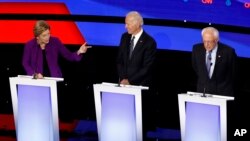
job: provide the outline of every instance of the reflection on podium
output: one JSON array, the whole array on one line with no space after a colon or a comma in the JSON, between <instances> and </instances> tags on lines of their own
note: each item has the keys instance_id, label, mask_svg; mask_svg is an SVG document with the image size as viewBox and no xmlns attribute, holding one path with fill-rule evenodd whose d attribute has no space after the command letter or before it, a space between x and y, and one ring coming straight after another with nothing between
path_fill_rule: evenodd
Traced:
<instances>
[{"instance_id":1,"label":"reflection on podium","mask_svg":"<svg viewBox=\"0 0 250 141\"><path fill-rule=\"evenodd\" d=\"M227 141L227 105L228 101L230 101L234 100L234 97L233 97L214 95L209 94L205 97L200 93L189 92L186 94L178 94L179 110L180 119L181 135L182 141Z\"/></svg>"},{"instance_id":2,"label":"reflection on podium","mask_svg":"<svg viewBox=\"0 0 250 141\"><path fill-rule=\"evenodd\" d=\"M118 86L117 84L107 83L103 83L101 84L94 84L94 89L95 103L96 113L98 132L99 141L143 141L142 136L142 109L141 94L142 90L147 90L148 87L139 86L125 85Z\"/></svg>"},{"instance_id":3,"label":"reflection on podium","mask_svg":"<svg viewBox=\"0 0 250 141\"><path fill-rule=\"evenodd\" d=\"M17 139L19 141L59 141L59 130L58 115L57 92L57 82L64 80L61 78L56 78L46 77L43 79L32 79L32 76L20 76L14 77L9 78L10 82L11 95L16 129Z\"/></svg>"}]
</instances>

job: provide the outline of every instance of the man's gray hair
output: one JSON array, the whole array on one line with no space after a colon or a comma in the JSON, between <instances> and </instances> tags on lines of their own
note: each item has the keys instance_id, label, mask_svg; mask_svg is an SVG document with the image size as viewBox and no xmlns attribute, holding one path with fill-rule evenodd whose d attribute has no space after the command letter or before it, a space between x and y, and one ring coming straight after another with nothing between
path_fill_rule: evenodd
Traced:
<instances>
[{"instance_id":1,"label":"man's gray hair","mask_svg":"<svg viewBox=\"0 0 250 141\"><path fill-rule=\"evenodd\" d=\"M202 37L206 32L210 32L211 33L212 32L215 38L218 39L219 39L219 32L216 28L212 27L206 27L202 29L201 33Z\"/></svg>"},{"instance_id":2,"label":"man's gray hair","mask_svg":"<svg viewBox=\"0 0 250 141\"><path fill-rule=\"evenodd\" d=\"M135 17L134 18L134 20L139 23L140 23L141 27L142 26L144 22L143 23L143 19L139 12L135 11L133 11L129 12L126 16L126 17L129 16Z\"/></svg>"}]
</instances>

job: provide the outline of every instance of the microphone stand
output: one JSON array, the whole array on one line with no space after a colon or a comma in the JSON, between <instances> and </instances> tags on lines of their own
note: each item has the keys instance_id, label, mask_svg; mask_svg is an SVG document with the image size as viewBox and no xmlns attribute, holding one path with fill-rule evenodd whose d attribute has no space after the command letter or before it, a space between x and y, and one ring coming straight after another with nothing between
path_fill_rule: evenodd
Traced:
<instances>
[{"instance_id":1,"label":"microphone stand","mask_svg":"<svg viewBox=\"0 0 250 141\"><path fill-rule=\"evenodd\" d=\"M37 73L34 73L32 79L37 79Z\"/></svg>"},{"instance_id":2,"label":"microphone stand","mask_svg":"<svg viewBox=\"0 0 250 141\"><path fill-rule=\"evenodd\" d=\"M36 61L36 62L34 70L33 78L31 79L37 79L37 74L38 76L37 72L38 64L38 56L39 48L36 46L35 45L36 50L35 54L36 52L36 59L35 57Z\"/></svg>"},{"instance_id":3,"label":"microphone stand","mask_svg":"<svg viewBox=\"0 0 250 141\"><path fill-rule=\"evenodd\" d=\"M118 79L118 83L117 87L118 87L122 86L120 84L120 76Z\"/></svg>"},{"instance_id":4,"label":"microphone stand","mask_svg":"<svg viewBox=\"0 0 250 141\"><path fill-rule=\"evenodd\" d=\"M204 87L204 90L202 95L200 96L202 97L206 97L205 91L206 93L206 87Z\"/></svg>"}]
</instances>

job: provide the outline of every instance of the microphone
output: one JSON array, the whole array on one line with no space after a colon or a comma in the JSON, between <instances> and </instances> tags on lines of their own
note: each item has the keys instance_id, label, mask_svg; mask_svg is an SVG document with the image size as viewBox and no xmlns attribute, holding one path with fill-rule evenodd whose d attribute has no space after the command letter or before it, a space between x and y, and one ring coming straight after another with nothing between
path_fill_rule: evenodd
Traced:
<instances>
[{"instance_id":1,"label":"microphone","mask_svg":"<svg viewBox=\"0 0 250 141\"><path fill-rule=\"evenodd\" d=\"M33 79L38 79L38 73L34 73L33 76L32 80Z\"/></svg>"},{"instance_id":2,"label":"microphone","mask_svg":"<svg viewBox=\"0 0 250 141\"><path fill-rule=\"evenodd\" d=\"M35 45L36 50L35 54L36 52L36 59L35 57L36 62L34 70L33 79L37 79L37 75L38 61L38 56L39 48L36 46Z\"/></svg>"},{"instance_id":3,"label":"microphone","mask_svg":"<svg viewBox=\"0 0 250 141\"><path fill-rule=\"evenodd\" d=\"M37 79L37 73L34 73L32 79Z\"/></svg>"},{"instance_id":4,"label":"microphone","mask_svg":"<svg viewBox=\"0 0 250 141\"><path fill-rule=\"evenodd\" d=\"M210 78L210 74L211 66L214 64L211 62L208 69L208 80L207 78L206 82L204 86L204 89L203 93L201 97L207 97L206 94L206 88L208 84L208 82Z\"/></svg>"},{"instance_id":5,"label":"microphone","mask_svg":"<svg viewBox=\"0 0 250 141\"><path fill-rule=\"evenodd\" d=\"M120 76L118 79L118 85L116 86L120 87L121 86L120 83Z\"/></svg>"}]
</instances>

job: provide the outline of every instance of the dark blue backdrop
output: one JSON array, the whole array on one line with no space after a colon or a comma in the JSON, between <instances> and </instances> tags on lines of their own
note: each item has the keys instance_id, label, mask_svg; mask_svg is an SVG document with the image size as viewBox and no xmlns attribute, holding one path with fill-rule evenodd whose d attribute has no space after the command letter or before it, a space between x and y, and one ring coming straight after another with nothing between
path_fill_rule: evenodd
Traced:
<instances>
[{"instance_id":1,"label":"dark blue backdrop","mask_svg":"<svg viewBox=\"0 0 250 141\"><path fill-rule=\"evenodd\" d=\"M178 21L183 21L185 26L185 23L194 22L205 23L209 25L217 24L222 25L250 28L250 0L156 0L101 0L28 0L0 0L0 2L62 2L66 4L72 15L90 15L113 16L124 17L128 11L135 10L140 12L144 18L173 20ZM156 39L159 49L166 49L186 51L191 51L193 44L201 41L200 33L200 29L186 28L170 26L157 26L145 24L144 29L151 34ZM121 34L125 31L124 24L110 23L77 22L79 29L89 44L95 45L114 46L118 46ZM239 33L235 32L221 32L220 41L228 44L236 49L238 56L250 58L250 41L249 43L250 35L248 34Z\"/></svg>"}]
</instances>

